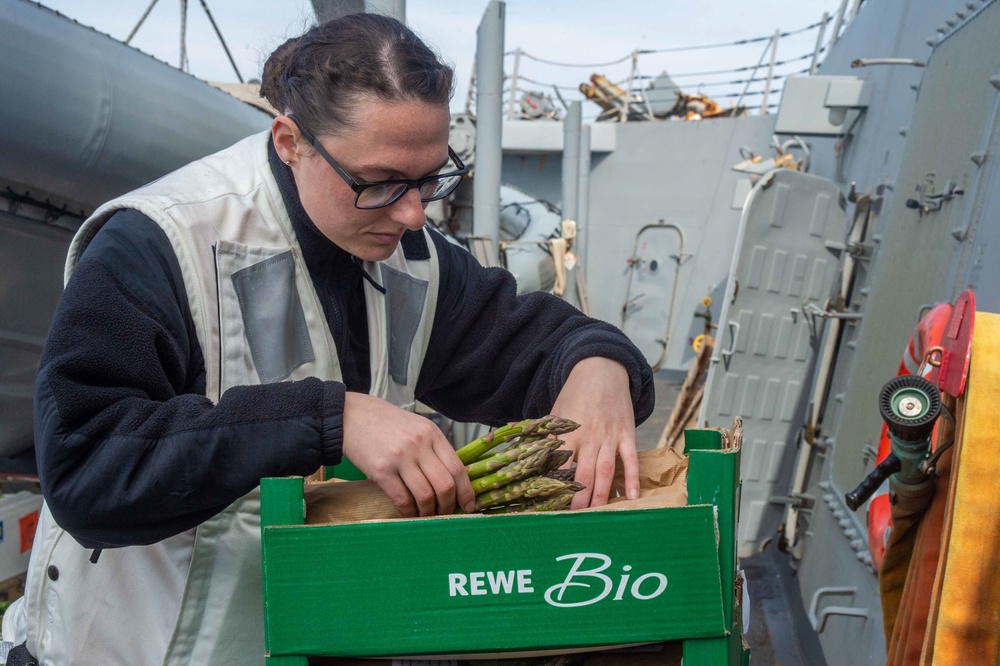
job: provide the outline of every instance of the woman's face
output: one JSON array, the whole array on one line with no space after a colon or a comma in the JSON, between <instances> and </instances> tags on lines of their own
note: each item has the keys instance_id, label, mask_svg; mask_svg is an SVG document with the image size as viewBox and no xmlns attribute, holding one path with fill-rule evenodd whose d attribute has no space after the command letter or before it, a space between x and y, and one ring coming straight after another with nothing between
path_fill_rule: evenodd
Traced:
<instances>
[{"instance_id":1,"label":"woman's face","mask_svg":"<svg viewBox=\"0 0 1000 666\"><path fill-rule=\"evenodd\" d=\"M438 173L448 163L449 109L445 106L415 101L389 102L365 98L355 108L355 127L341 136L316 136L318 140L338 164L359 183L394 179L417 179ZM419 230L425 223L425 204L420 201L418 190L410 188L397 202L379 209L361 210L354 207L355 193L348 184L301 135L291 165L303 207L320 232L341 248L363 260L380 261L392 255L405 229Z\"/></svg>"}]
</instances>

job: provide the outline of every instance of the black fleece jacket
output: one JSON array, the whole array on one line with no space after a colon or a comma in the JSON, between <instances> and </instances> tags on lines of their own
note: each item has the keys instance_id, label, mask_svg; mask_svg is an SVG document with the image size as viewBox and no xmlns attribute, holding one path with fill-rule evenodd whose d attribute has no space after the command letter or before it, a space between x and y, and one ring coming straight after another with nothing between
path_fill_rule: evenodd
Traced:
<instances>
[{"instance_id":1,"label":"black fleece jacket","mask_svg":"<svg viewBox=\"0 0 1000 666\"><path fill-rule=\"evenodd\" d=\"M117 212L93 239L73 273L57 309L42 356L35 394L36 455L44 494L56 521L86 547L112 547L156 542L200 524L258 485L263 476L304 475L341 461L345 391L367 392L371 383L362 271L350 255L322 236L302 209L290 170L270 148L270 162L335 341L344 383L310 379L228 389L217 405L205 397L206 373L178 263L163 230L134 209ZM584 316L562 300L540 292L517 296L513 276L503 269L481 267L469 253L432 231L440 265L440 288L430 343L416 386L417 398L453 420L494 424L547 414L576 361L597 355L621 362L628 370L636 423L644 421L654 406L652 373L642 354L616 327ZM402 244L409 260L430 258L422 235L407 231Z\"/></svg>"}]
</instances>

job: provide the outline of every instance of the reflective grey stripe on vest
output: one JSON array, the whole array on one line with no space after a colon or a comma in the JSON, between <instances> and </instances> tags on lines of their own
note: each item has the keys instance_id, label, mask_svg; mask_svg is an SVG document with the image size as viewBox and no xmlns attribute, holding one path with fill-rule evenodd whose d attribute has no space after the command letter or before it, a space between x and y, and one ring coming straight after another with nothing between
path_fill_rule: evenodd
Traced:
<instances>
[{"instance_id":1,"label":"reflective grey stripe on vest","mask_svg":"<svg viewBox=\"0 0 1000 666\"><path fill-rule=\"evenodd\" d=\"M412 344L424 309L428 283L384 265L381 268L386 304L388 335L389 369L390 376L399 384L407 384L407 370L409 363Z\"/></svg>"},{"instance_id":2,"label":"reflective grey stripe on vest","mask_svg":"<svg viewBox=\"0 0 1000 666\"><path fill-rule=\"evenodd\" d=\"M219 349L220 359L220 394L233 386L271 383L289 379L297 368L318 371L314 364L316 356L299 290L309 277L297 276L298 264L292 247L260 247L221 239L215 242L215 278L218 290ZM313 312L312 318L326 322L322 312ZM330 373L316 372L323 379L331 378Z\"/></svg>"}]
</instances>

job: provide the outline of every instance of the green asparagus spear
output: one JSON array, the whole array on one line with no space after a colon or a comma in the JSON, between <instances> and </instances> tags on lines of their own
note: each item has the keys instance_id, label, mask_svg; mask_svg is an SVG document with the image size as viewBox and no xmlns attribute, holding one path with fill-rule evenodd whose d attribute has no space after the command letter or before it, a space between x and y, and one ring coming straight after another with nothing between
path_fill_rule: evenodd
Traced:
<instances>
[{"instance_id":1,"label":"green asparagus spear","mask_svg":"<svg viewBox=\"0 0 1000 666\"><path fill-rule=\"evenodd\" d=\"M523 513L564 510L569 508L574 494L586 487L581 484L572 481L565 489L558 491L551 495L527 499L523 498L506 504L497 505L485 508L481 513Z\"/></svg>"},{"instance_id":2,"label":"green asparagus spear","mask_svg":"<svg viewBox=\"0 0 1000 666\"><path fill-rule=\"evenodd\" d=\"M469 479L475 479L494 472L511 463L529 456L541 450L546 449L552 450L563 444L562 440L554 439L541 439L528 442L519 441L500 452L466 466Z\"/></svg>"},{"instance_id":3,"label":"green asparagus spear","mask_svg":"<svg viewBox=\"0 0 1000 666\"><path fill-rule=\"evenodd\" d=\"M545 472L546 477L554 478L566 482L572 482L575 477L575 470L571 469L556 469Z\"/></svg>"},{"instance_id":4,"label":"green asparagus spear","mask_svg":"<svg viewBox=\"0 0 1000 666\"><path fill-rule=\"evenodd\" d=\"M543 463L543 468L540 473L546 474L552 471L556 471L572 458L573 452L569 450L554 450L550 454Z\"/></svg>"},{"instance_id":5,"label":"green asparagus spear","mask_svg":"<svg viewBox=\"0 0 1000 666\"><path fill-rule=\"evenodd\" d=\"M572 488L583 489L579 484L571 484L543 476L536 476L516 481L484 492L477 496L475 511L481 511L487 508L503 504L509 504L515 501L548 496L555 493Z\"/></svg>"},{"instance_id":6,"label":"green asparagus spear","mask_svg":"<svg viewBox=\"0 0 1000 666\"><path fill-rule=\"evenodd\" d=\"M472 487L476 496L486 491L491 490L512 482L532 476L540 475L547 469L545 465L547 458L553 453L548 449L542 449L522 459L512 462L493 473L471 480Z\"/></svg>"},{"instance_id":7,"label":"green asparagus spear","mask_svg":"<svg viewBox=\"0 0 1000 666\"><path fill-rule=\"evenodd\" d=\"M572 490L568 489L547 497L541 498L529 504L524 511L538 512L545 511L554 511L563 510L569 508L575 493L584 488L581 484L575 484L576 490Z\"/></svg>"},{"instance_id":8,"label":"green asparagus spear","mask_svg":"<svg viewBox=\"0 0 1000 666\"><path fill-rule=\"evenodd\" d=\"M579 424L569 420L550 415L535 419L528 419L523 421L502 426L471 442L457 451L458 456L463 463L467 465L473 462L495 447L517 436L532 437L539 438L567 433L579 428Z\"/></svg>"}]
</instances>

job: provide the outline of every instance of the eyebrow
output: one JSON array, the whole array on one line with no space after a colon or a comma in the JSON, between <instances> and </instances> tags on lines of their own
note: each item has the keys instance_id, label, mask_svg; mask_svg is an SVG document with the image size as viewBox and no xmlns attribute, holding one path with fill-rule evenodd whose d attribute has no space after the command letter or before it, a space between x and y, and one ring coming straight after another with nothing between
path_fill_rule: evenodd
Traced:
<instances>
[{"instance_id":1,"label":"eyebrow","mask_svg":"<svg viewBox=\"0 0 1000 666\"><path fill-rule=\"evenodd\" d=\"M399 179L406 180L410 180L406 175L392 167L387 167L375 164L363 165L356 167L357 173L372 173L372 172L385 174L390 176L384 180L395 180ZM412 180L418 180L442 169L452 160L449 155L439 166L425 174ZM366 181L369 182L378 182L376 181Z\"/></svg>"}]
</instances>

